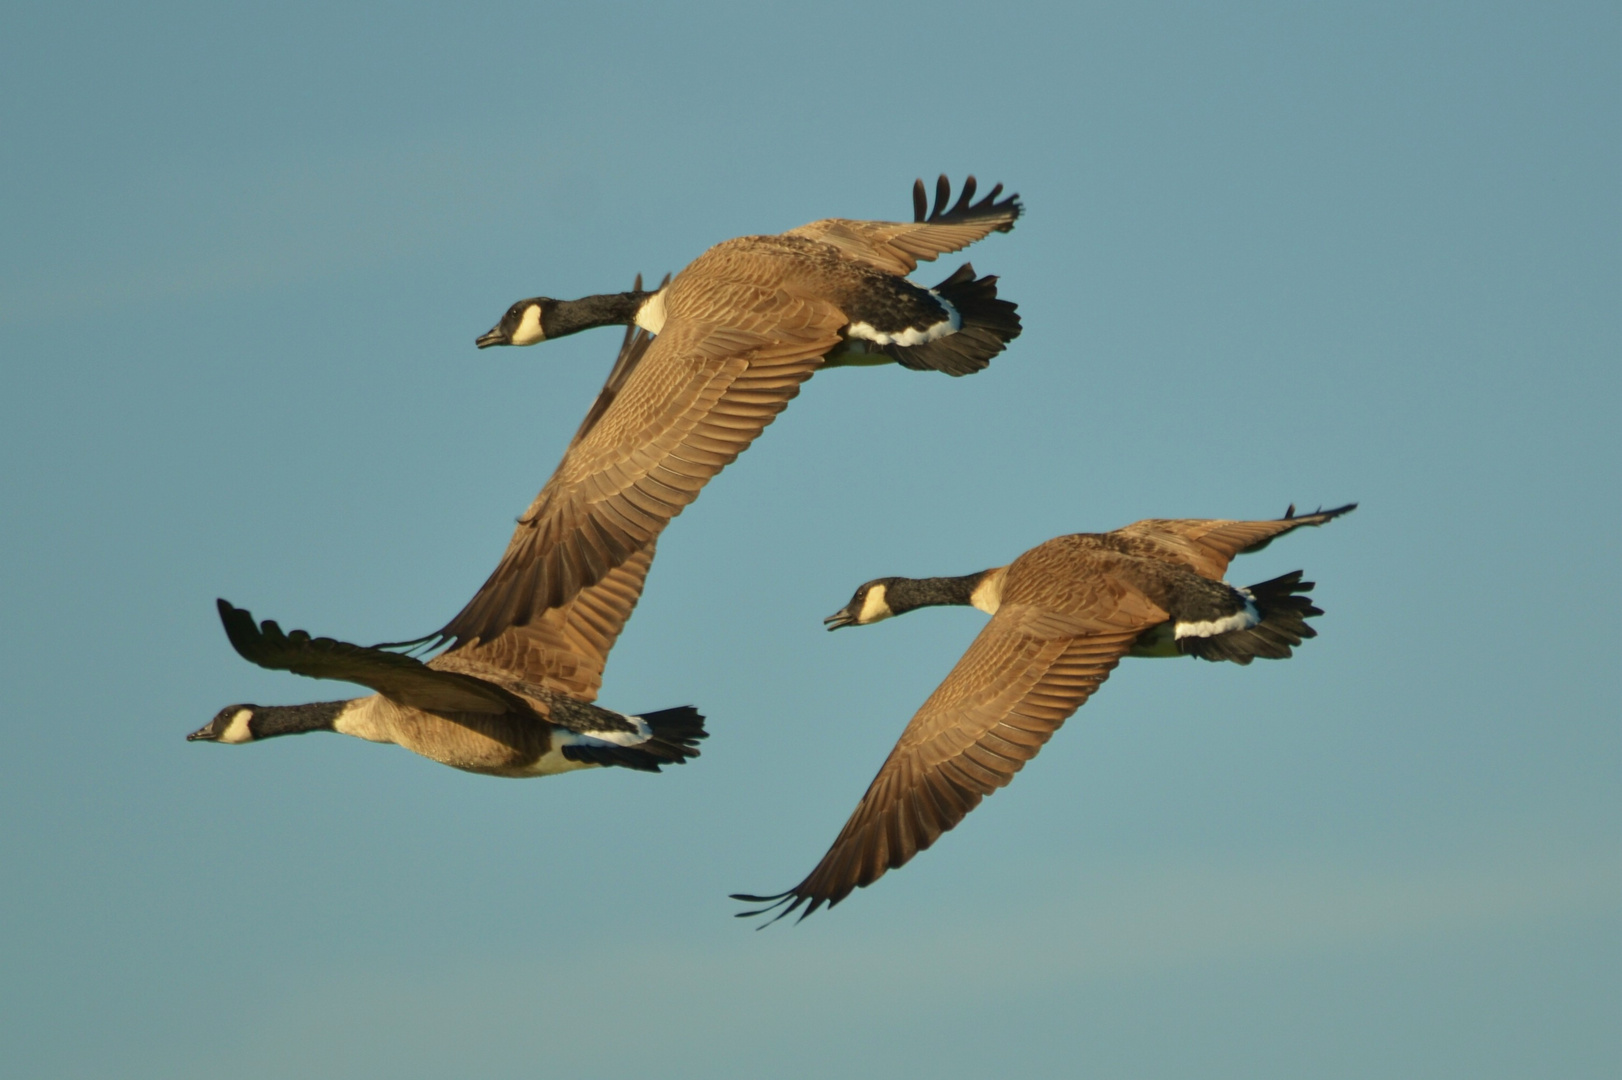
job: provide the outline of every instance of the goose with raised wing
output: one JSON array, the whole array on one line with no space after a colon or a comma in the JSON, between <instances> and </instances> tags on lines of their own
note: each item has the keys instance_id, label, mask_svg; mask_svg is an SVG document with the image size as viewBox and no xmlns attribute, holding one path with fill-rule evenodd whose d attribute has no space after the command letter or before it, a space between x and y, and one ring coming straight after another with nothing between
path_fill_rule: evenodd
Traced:
<instances>
[{"instance_id":1,"label":"goose with raised wing","mask_svg":"<svg viewBox=\"0 0 1622 1080\"><path fill-rule=\"evenodd\" d=\"M1231 560L1297 528L1322 524L1356 508L1350 504L1330 510L1263 521L1150 519L1110 532L1059 536L1028 551L1006 566L959 577L916 579L889 576L864 583L845 607L825 620L829 629L868 624L928 605L973 605L993 617L909 724L831 848L810 875L788 892L767 896L733 894L737 900L768 905L739 915L813 913L899 867L961 821L985 797L1006 784L1126 656L1190 656L1248 664L1253 658L1282 659L1315 631L1304 620L1323 613L1304 594L1314 586L1298 571L1241 589L1222 580Z\"/></svg>"},{"instance_id":2,"label":"goose with raised wing","mask_svg":"<svg viewBox=\"0 0 1622 1080\"><path fill-rule=\"evenodd\" d=\"M506 777L529 777L609 765L654 772L698 755L697 740L706 737L701 714L687 706L632 715L594 705L608 655L640 597L656 546L651 540L565 603L547 608L523 626L510 627L486 641L462 643L425 662L388 648L360 646L298 632L285 633L273 622L257 623L249 613L220 599L217 606L230 642L241 656L263 667L361 684L375 691L371 696L290 706L228 705L188 740L237 744L314 731L330 731L398 745L437 762L468 771ZM576 443L592 429L652 341L647 332L631 328L607 382L575 438Z\"/></svg>"},{"instance_id":3,"label":"goose with raised wing","mask_svg":"<svg viewBox=\"0 0 1622 1080\"><path fill-rule=\"evenodd\" d=\"M523 516L497 569L461 613L432 637L441 642L488 640L587 588L653 538L696 497L707 482L751 444L818 368L839 364L888 363L958 375L980 370L1020 332L1015 305L997 297L994 277L978 278L967 264L931 290L906 280L916 265L1013 226L1022 209L1016 195L1001 198L1001 184L977 202L972 176L954 204L943 176L931 209L921 183L914 186L914 222L822 220L782 234L731 239L709 249L660 289L593 296L568 302L538 297L514 303L497 326L478 339L479 346L532 344L601 325L635 324L658 335L590 432L573 446L552 480Z\"/></svg>"}]
</instances>

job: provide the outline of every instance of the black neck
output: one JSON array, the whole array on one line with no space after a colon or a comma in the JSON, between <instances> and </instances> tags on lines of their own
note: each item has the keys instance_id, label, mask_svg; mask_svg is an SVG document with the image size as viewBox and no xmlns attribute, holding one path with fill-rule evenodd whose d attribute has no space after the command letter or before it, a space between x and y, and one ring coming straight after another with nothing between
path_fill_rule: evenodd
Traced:
<instances>
[{"instance_id":1,"label":"black neck","mask_svg":"<svg viewBox=\"0 0 1622 1080\"><path fill-rule=\"evenodd\" d=\"M627 325L633 322L636 314L642 305L654 293L642 291L593 295L570 301L555 301L550 308L543 311L543 331L546 338L551 339L605 325Z\"/></svg>"},{"instance_id":2,"label":"black neck","mask_svg":"<svg viewBox=\"0 0 1622 1080\"><path fill-rule=\"evenodd\" d=\"M313 731L330 731L334 729L334 721L349 701L343 700L288 706L256 706L249 722L250 730L255 740L284 735L298 734Z\"/></svg>"},{"instance_id":3,"label":"black neck","mask_svg":"<svg viewBox=\"0 0 1622 1080\"><path fill-rule=\"evenodd\" d=\"M921 579L898 578L886 587L884 599L893 613L898 614L925 606L955 605L970 606L973 592L984 577L984 572L957 577L940 577Z\"/></svg>"}]
</instances>

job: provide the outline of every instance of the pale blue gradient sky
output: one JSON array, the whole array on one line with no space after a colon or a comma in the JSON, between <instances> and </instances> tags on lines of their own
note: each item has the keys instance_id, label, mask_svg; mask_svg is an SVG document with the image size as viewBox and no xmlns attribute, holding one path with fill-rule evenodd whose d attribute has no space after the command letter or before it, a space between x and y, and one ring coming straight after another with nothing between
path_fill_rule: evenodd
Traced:
<instances>
[{"instance_id":1,"label":"pale blue gradient sky","mask_svg":"<svg viewBox=\"0 0 1622 1080\"><path fill-rule=\"evenodd\" d=\"M627 4L361 7L13 3L0 17L0 656L0 1066L27 1077L981 1077L1611 1076L1622 1063L1622 730L1616 645L1622 260L1622 25L1615 4L691 4L658 12ZM911 179L943 170L1020 190L1027 219L968 253L1022 307L1027 333L986 372L962 381L886 368L825 373L665 536L644 601L609 666L603 703L630 711L696 702L714 733L698 763L655 777L613 771L518 783L460 774L394 749L321 735L230 751L181 741L224 703L334 698L343 688L257 670L231 653L212 611L219 595L287 624L363 642L409 637L442 623L482 580L600 384L618 339L606 330L531 350L475 353L471 340L521 295L579 296L678 268L713 241L831 216L906 216ZM803 925L750 934L725 893L788 887L820 857L904 723L983 623L979 612L946 609L832 636L818 622L870 576L977 571L1060 532L1113 528L1144 516L1274 516L1290 501L1364 506L1235 565L1241 582L1305 567L1327 616L1289 663L1127 662L1015 783L913 864Z\"/></svg>"}]
</instances>

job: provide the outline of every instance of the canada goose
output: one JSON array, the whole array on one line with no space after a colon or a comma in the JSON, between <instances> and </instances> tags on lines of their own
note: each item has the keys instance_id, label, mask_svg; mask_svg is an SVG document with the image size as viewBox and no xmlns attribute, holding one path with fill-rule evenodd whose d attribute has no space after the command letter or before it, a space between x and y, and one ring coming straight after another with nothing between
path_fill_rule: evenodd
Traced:
<instances>
[{"instance_id":1,"label":"canada goose","mask_svg":"<svg viewBox=\"0 0 1622 1080\"><path fill-rule=\"evenodd\" d=\"M981 368L1021 330L1014 304L996 298L995 277L977 278L968 264L930 291L904 279L919 261L962 248L994 231L1009 231L1022 210L1016 195L999 200L1000 184L977 203L972 176L954 206L943 176L930 213L920 181L914 189L915 222L901 223L828 219L774 236L745 236L710 248L661 288L559 301L543 297L517 302L478 345L529 344L596 326L634 323L658 335L591 431L578 441L521 521L497 569L461 613L432 637L441 642L487 640L565 601L650 541L771 422L815 370L832 362L889 361L961 375Z\"/></svg>"},{"instance_id":2,"label":"canada goose","mask_svg":"<svg viewBox=\"0 0 1622 1080\"><path fill-rule=\"evenodd\" d=\"M1230 560L1299 527L1320 525L1355 508L1352 503L1331 510L1267 521L1145 520L1108 533L1063 535L1029 550L1007 566L955 578L880 578L860 586L848 605L826 620L829 629L865 624L931 604L972 604L993 616L940 686L917 712L829 851L808 877L790 891L770 896L734 894L734 899L766 905L739 915L777 911L772 922L805 905L801 918L898 868L963 819L983 798L1003 786L1105 679L1123 656L1190 656L1248 664L1253 657L1286 658L1300 641L1316 634L1303 620L1322 613L1304 593L1313 587L1298 571L1240 590L1221 580Z\"/></svg>"},{"instance_id":3,"label":"canada goose","mask_svg":"<svg viewBox=\"0 0 1622 1080\"><path fill-rule=\"evenodd\" d=\"M262 667L357 683L377 691L369 697L291 706L231 705L187 738L233 744L310 731L332 731L399 745L438 762L469 771L505 777L537 776L608 764L649 771L699 755L695 741L706 737L701 714L689 706L629 716L594 705L606 658L639 599L656 546L650 541L569 601L481 643L464 643L425 662L385 648L359 646L296 631L285 635L274 621L256 625L252 615L220 599L217 606L228 637L239 654ZM628 330L620 356L581 433L589 430L651 339L644 331Z\"/></svg>"}]
</instances>

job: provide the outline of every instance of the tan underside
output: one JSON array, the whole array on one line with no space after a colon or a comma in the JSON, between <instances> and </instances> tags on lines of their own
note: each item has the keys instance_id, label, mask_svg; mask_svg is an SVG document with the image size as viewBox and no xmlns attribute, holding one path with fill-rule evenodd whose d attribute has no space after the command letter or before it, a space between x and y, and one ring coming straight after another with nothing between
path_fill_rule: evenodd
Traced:
<instances>
[{"instance_id":1,"label":"tan underside","mask_svg":"<svg viewBox=\"0 0 1622 1080\"><path fill-rule=\"evenodd\" d=\"M392 743L429 759L459 769L491 775L515 777L543 775L536 770L551 744L549 732L532 720L507 714L469 713L436 713L401 705L377 694L350 702L333 724L337 732L375 742Z\"/></svg>"}]
</instances>

